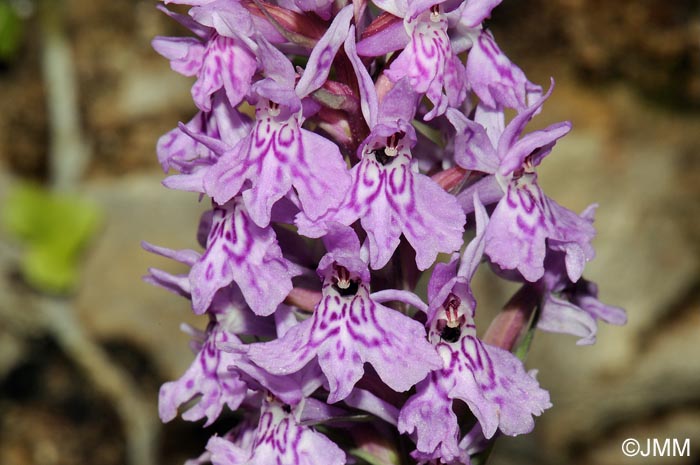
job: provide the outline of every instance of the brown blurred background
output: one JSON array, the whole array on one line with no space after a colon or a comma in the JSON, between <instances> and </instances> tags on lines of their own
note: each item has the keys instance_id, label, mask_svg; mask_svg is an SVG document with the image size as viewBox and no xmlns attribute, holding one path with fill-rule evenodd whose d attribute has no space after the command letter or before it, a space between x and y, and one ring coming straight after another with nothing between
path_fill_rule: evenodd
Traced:
<instances>
[{"instance_id":1,"label":"brown blurred background","mask_svg":"<svg viewBox=\"0 0 700 465\"><path fill-rule=\"evenodd\" d=\"M0 465L123 464L146 465L179 463L199 453L212 431L177 419L164 427L157 421L156 402L159 383L179 377L192 358L185 336L177 330L181 320L203 325L203 320L192 317L186 301L139 281L150 265L178 272L177 267L140 250L141 239L173 248L194 248L195 221L203 208L194 196L163 189L154 147L158 137L195 112L189 93L190 81L170 71L168 63L149 48L154 35L184 34L149 1L47 0L45 5L29 0L0 0L1 8L10 7L21 24L15 49L2 56L0 67L0 202L20 179L60 185L99 205L103 221L81 260L79 287L70 297L39 296L20 280L16 266L23 249L0 230ZM629 323L623 328L601 325L597 345L579 348L573 338L537 333L528 363L551 394L555 406L541 417L532 436L499 439L490 464L700 464L700 157L700 3L696 0L505 0L489 23L500 45L534 82L545 84L552 75L558 84L536 125L569 119L575 127L539 169L542 186L553 199L577 212L597 201L597 257L587 268L586 277L599 283L603 302L627 308ZM691 439L691 457L625 458L619 444L627 438ZM476 278L476 293L484 321L507 300L509 289L481 271ZM51 154L66 154L63 163Z\"/></svg>"}]
</instances>

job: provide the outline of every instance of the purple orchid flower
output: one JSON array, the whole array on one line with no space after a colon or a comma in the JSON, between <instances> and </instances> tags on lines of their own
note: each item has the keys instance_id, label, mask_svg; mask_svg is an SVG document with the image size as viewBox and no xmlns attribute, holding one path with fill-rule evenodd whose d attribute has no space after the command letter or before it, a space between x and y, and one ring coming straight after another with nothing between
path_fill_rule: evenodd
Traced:
<instances>
[{"instance_id":1,"label":"purple orchid flower","mask_svg":"<svg viewBox=\"0 0 700 465\"><path fill-rule=\"evenodd\" d=\"M581 278L574 283L569 276L567 257L565 253L557 252L550 252L545 261L545 273L542 279L537 284L543 294L541 308L537 323L537 328L545 331L569 334L579 337L577 345L589 345L595 343L597 330L597 319L613 325L624 325L627 321L626 312L621 308L604 304L598 300L598 289L596 284ZM592 224L595 206L591 206L582 213L581 217Z\"/></svg>"},{"instance_id":2,"label":"purple orchid flower","mask_svg":"<svg viewBox=\"0 0 700 465\"><path fill-rule=\"evenodd\" d=\"M270 315L290 292L292 288L291 278L299 274L298 270L284 258L275 237L274 231L269 228L261 228L252 222L250 217L241 201L236 199L223 206L214 206L213 220L207 243L207 250L193 266L189 275L192 286L192 302L195 313L200 314L206 311L216 292L234 282L238 285L248 304L255 313L261 315Z\"/></svg>"},{"instance_id":3,"label":"purple orchid flower","mask_svg":"<svg viewBox=\"0 0 700 465\"><path fill-rule=\"evenodd\" d=\"M485 209L475 195L474 204L477 226L477 235L466 248L458 269L456 256L447 264L438 264L432 276L428 291L430 304L428 314L429 338L442 358L443 366L417 385L416 394L407 401L399 415L398 431L414 434L416 439L416 457L424 459L440 459L445 463L465 459L465 451L459 447L459 429L457 417L452 410L453 400L460 400L466 403L477 419L486 438L491 438L498 428L506 435L515 435L530 432L534 426L533 415L538 415L551 406L548 393L540 388L533 375L526 372L520 360L508 351L486 344L477 338L474 318L476 303L470 288L470 282L478 266L485 247L488 219Z\"/></svg>"},{"instance_id":4,"label":"purple orchid flower","mask_svg":"<svg viewBox=\"0 0 700 465\"><path fill-rule=\"evenodd\" d=\"M363 56L379 56L397 50L402 50L386 72L387 77L396 82L407 77L414 91L426 95L434 106L424 117L425 121L430 120L445 113L447 107L457 107L464 101L467 90L473 90L484 104L494 108L505 107L523 109L528 106L528 98L541 94L541 88L528 81L523 72L506 57L496 44L491 33L482 28L482 22L502 0L494 0L461 2L458 6L445 0L423 0L407 2L403 0L374 0L377 6L397 18L393 21L385 21L385 25L358 43L358 53ZM457 55L469 50L466 68ZM398 18L403 18L403 29L399 25Z\"/></svg>"},{"instance_id":5,"label":"purple orchid flower","mask_svg":"<svg viewBox=\"0 0 700 465\"><path fill-rule=\"evenodd\" d=\"M358 219L368 235L371 267L377 269L383 267L395 251L403 234L416 252L416 263L419 269L426 269L433 263L440 252L452 252L460 248L466 219L453 197L426 176L414 171L410 149L415 142L415 132L410 123L416 109L416 97L406 80L397 83L385 97L381 105L377 105L377 97L366 70L355 53L354 42L350 36L346 42L346 52L355 66L364 104L363 112L372 132L357 151L362 160L351 169L352 185L341 204L314 222L302 214L297 217L299 232L312 238L325 234L328 223L337 222L348 226Z\"/></svg>"},{"instance_id":6,"label":"purple orchid flower","mask_svg":"<svg viewBox=\"0 0 700 465\"><path fill-rule=\"evenodd\" d=\"M167 422L176 417L178 408L196 397L201 396L182 416L184 420L195 421L207 417L206 426L210 425L222 412L225 404L234 412L245 399L248 389L246 384L240 379L237 373L228 370L228 366L234 362L239 356L226 353L219 348L220 344L240 342L238 337L222 328L218 323L211 322L205 333L189 330L195 338L194 345L199 351L192 364L179 380L166 383L161 387L159 397L159 413L162 421Z\"/></svg>"},{"instance_id":7,"label":"purple orchid flower","mask_svg":"<svg viewBox=\"0 0 700 465\"><path fill-rule=\"evenodd\" d=\"M593 258L594 253L590 243L595 231L589 222L545 196L538 184L535 168L551 151L557 140L569 132L571 126L569 122L557 123L519 138L526 125L539 110L552 91L553 85L543 97L526 110L521 112L503 129L503 113L478 106L473 122L456 110L448 109L447 116L457 131L455 142L455 158L458 165L464 168L490 174L490 184L501 188L485 192L485 198L498 202L486 232L485 252L493 262L505 269L517 269L529 282L537 281L544 273L544 261L548 244L550 248L566 252L569 275L574 282L579 278L587 261ZM464 203L473 190L467 189L460 197Z\"/></svg>"},{"instance_id":8,"label":"purple orchid flower","mask_svg":"<svg viewBox=\"0 0 700 465\"><path fill-rule=\"evenodd\" d=\"M266 464L289 465L344 465L346 461L345 453L334 443L324 435L315 431L309 427L299 425L292 411L275 399L263 400L257 429L253 430L250 426L245 426L249 430L228 438L213 436L207 444L208 458L213 465L261 465Z\"/></svg>"},{"instance_id":9,"label":"purple orchid flower","mask_svg":"<svg viewBox=\"0 0 700 465\"><path fill-rule=\"evenodd\" d=\"M321 260L318 271L323 281L322 299L316 307L312 317L293 327L281 339L249 346L248 358L272 374L284 374L296 372L316 358L331 387L328 403L344 400L364 373L363 364L369 362L383 382L397 392L405 391L422 379L433 369L439 367L439 358L425 338L425 330L420 323L396 311L377 303L369 293L369 270L365 261L360 258L360 242L350 228L335 225L334 232L324 237L329 251Z\"/></svg>"},{"instance_id":10,"label":"purple orchid flower","mask_svg":"<svg viewBox=\"0 0 700 465\"><path fill-rule=\"evenodd\" d=\"M254 30L252 21L248 12L236 2L224 2L218 1L192 9L194 20L185 16L173 13L163 7L159 8L164 12L192 31L196 37L187 38L175 37L156 37L151 44L155 50L170 61L173 70L186 76L198 76L192 88L192 96L196 105L203 111L211 111L211 96L218 90L223 88L232 107L238 105L248 93L253 75L257 69L257 61L255 55L255 44L250 38ZM235 27L227 26L231 21L235 21Z\"/></svg>"},{"instance_id":11,"label":"purple orchid flower","mask_svg":"<svg viewBox=\"0 0 700 465\"><path fill-rule=\"evenodd\" d=\"M235 282L251 309L258 315L271 315L292 289L291 278L300 274L300 269L284 258L272 228L260 228L252 222L243 204L238 198L223 206L214 205L211 227L209 231L205 251L203 255L191 250L176 251L146 245L147 249L192 266L188 276L173 277L152 269L150 281L192 299L193 310L197 314L202 314L208 310L218 292Z\"/></svg>"},{"instance_id":12,"label":"purple orchid flower","mask_svg":"<svg viewBox=\"0 0 700 465\"><path fill-rule=\"evenodd\" d=\"M287 193L294 193L302 210L310 217L315 219L339 203L350 184L350 177L345 163L336 144L321 136L302 128L302 99L323 85L329 73L334 56L347 35L352 13L352 7L346 7L336 17L326 34L321 38L312 52L305 71L296 86L294 69L288 58L264 39L260 39L259 54L267 77L255 84L254 89L259 98L255 125L250 134L232 149L223 153L218 161L207 173L204 179L204 191L218 203L225 203L243 190L242 197L254 222L262 227L269 225L272 206ZM250 188L245 189L246 182L250 182Z\"/></svg>"}]
</instances>

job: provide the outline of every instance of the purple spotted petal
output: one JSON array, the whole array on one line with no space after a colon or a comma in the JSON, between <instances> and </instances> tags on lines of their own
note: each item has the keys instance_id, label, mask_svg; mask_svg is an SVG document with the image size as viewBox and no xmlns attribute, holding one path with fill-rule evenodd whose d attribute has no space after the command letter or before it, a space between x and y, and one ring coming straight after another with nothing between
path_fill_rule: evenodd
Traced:
<instances>
[{"instance_id":1,"label":"purple spotted petal","mask_svg":"<svg viewBox=\"0 0 700 465\"><path fill-rule=\"evenodd\" d=\"M205 57L206 50L204 45L198 40L194 38L168 37L156 37L152 42L153 49L171 62L171 68L175 71L186 76L194 76L198 74L202 67Z\"/></svg>"},{"instance_id":2,"label":"purple spotted petal","mask_svg":"<svg viewBox=\"0 0 700 465\"><path fill-rule=\"evenodd\" d=\"M207 168L215 163L221 153L233 147L250 132L251 124L250 119L233 108L221 93L216 93L213 100L213 107L211 112L198 112L193 119L184 125L184 129L177 127L160 138L157 145L158 158L165 173L172 168L184 174L190 174L200 169Z\"/></svg>"},{"instance_id":3,"label":"purple spotted petal","mask_svg":"<svg viewBox=\"0 0 700 465\"><path fill-rule=\"evenodd\" d=\"M459 429L458 420L452 408L453 401L449 396L449 389L441 380L441 370L433 373L428 378L417 385L416 392L404 405L399 413L398 432L411 434L415 439L417 455L424 460L434 460L441 459L443 463L448 463L465 457L458 445L459 435Z\"/></svg>"},{"instance_id":4,"label":"purple spotted petal","mask_svg":"<svg viewBox=\"0 0 700 465\"><path fill-rule=\"evenodd\" d=\"M485 252L493 262L506 269L517 269L527 281L535 282L545 273L543 264L546 252L545 240L553 230L551 215L546 198L536 182L536 175L530 174L510 183L505 196L501 199L493 213L486 232L485 245Z\"/></svg>"},{"instance_id":5,"label":"purple spotted petal","mask_svg":"<svg viewBox=\"0 0 700 465\"><path fill-rule=\"evenodd\" d=\"M303 97L308 95L322 86L327 79L330 72L331 65L336 54L345 41L353 14L353 7L349 5L338 12L328 29L313 48L303 74L296 87L296 92L299 97Z\"/></svg>"},{"instance_id":6,"label":"purple spotted petal","mask_svg":"<svg viewBox=\"0 0 700 465\"><path fill-rule=\"evenodd\" d=\"M308 427L299 425L293 414L284 411L282 404L274 401L263 403L261 410L259 423L252 444L247 444L240 441L232 442L226 439L215 437L211 438L206 448L211 454L211 460L214 465L242 465L265 464L288 465L344 465L346 461L345 453L334 443L326 437Z\"/></svg>"},{"instance_id":7,"label":"purple spotted petal","mask_svg":"<svg viewBox=\"0 0 700 465\"><path fill-rule=\"evenodd\" d=\"M548 198L548 204L552 214L554 227L555 229L548 244L551 249L564 252L566 271L572 282L578 281L582 274L586 263L594 258L595 254L591 242L595 235L595 229L592 224L592 219L587 219L584 215L580 216L556 203L556 202Z\"/></svg>"},{"instance_id":8,"label":"purple spotted petal","mask_svg":"<svg viewBox=\"0 0 700 465\"><path fill-rule=\"evenodd\" d=\"M246 385L239 379L238 375L229 371L228 366L236 362L237 356L229 354L220 350L217 345L234 342L240 342L236 336L224 330L217 325L212 325L207 331L200 350L190 368L176 381L166 383L161 387L159 395L159 415L164 422L170 421L177 416L178 408L199 396L195 403L182 415L183 419L190 421L196 421L203 418L207 419L205 426L210 425L220 414L225 404L233 411L237 409L245 397L247 390Z\"/></svg>"},{"instance_id":9,"label":"purple spotted petal","mask_svg":"<svg viewBox=\"0 0 700 465\"><path fill-rule=\"evenodd\" d=\"M450 253L459 249L462 244L462 236L465 217L458 205L455 198L440 188L435 182L423 175L412 171L410 152L401 148L394 159L382 166L370 152L364 156L362 161L352 169L352 187L339 208L331 211L315 223L301 218L297 220L300 233L314 237L324 234L323 222L336 222L349 225L359 218L363 228L368 233L371 266L375 269L382 268L389 260L397 246L402 232L416 252L416 264L420 270L430 267L440 252Z\"/></svg>"},{"instance_id":10,"label":"purple spotted petal","mask_svg":"<svg viewBox=\"0 0 700 465\"><path fill-rule=\"evenodd\" d=\"M223 155L217 164L208 171L204 180L205 191L218 203L224 203L237 194L246 180L250 180L253 186L242 194L252 220L261 227L269 224L272 206L294 187L300 199L302 208L309 217L316 218L332 207L337 206L350 185L350 176L337 146L323 137L300 128L296 116L283 117L271 108L259 107L256 125L251 135L232 150Z\"/></svg>"},{"instance_id":11,"label":"purple spotted petal","mask_svg":"<svg viewBox=\"0 0 700 465\"><path fill-rule=\"evenodd\" d=\"M478 419L486 438L490 438L498 428L504 434L512 436L531 432L534 427L533 415L537 416L551 406L548 393L540 388L535 378L525 370L521 361L511 353L503 349L486 344L473 336L465 336L453 352L449 368L454 380L454 385L450 392L450 397L466 402L472 412Z\"/></svg>"},{"instance_id":12,"label":"purple spotted petal","mask_svg":"<svg viewBox=\"0 0 700 465\"><path fill-rule=\"evenodd\" d=\"M437 355L425 338L425 330L421 324L393 310L377 304L370 299L365 283L360 283L355 295L343 296L328 279L324 288L324 296L311 318L291 329L283 338L266 343L252 345L248 354L251 360L272 373L277 374L295 372L316 357L329 382L330 390L328 401L332 403L346 398L364 373L363 363L371 364L383 382L396 391L405 391L424 378L429 371L440 365Z\"/></svg>"},{"instance_id":13,"label":"purple spotted petal","mask_svg":"<svg viewBox=\"0 0 700 465\"><path fill-rule=\"evenodd\" d=\"M208 112L211 108L211 95L223 87L231 105L237 106L248 93L252 77L256 70L257 64L254 54L238 39L214 34L207 42L203 60L202 67L198 72L198 78L192 88L192 94L195 104L201 109Z\"/></svg>"},{"instance_id":14,"label":"purple spotted petal","mask_svg":"<svg viewBox=\"0 0 700 465\"><path fill-rule=\"evenodd\" d=\"M411 41L385 73L392 81L396 82L407 76L415 92L426 95L435 107L424 117L428 120L443 114L447 108L448 103L453 106L459 105L465 96L463 72L462 66L452 50L450 40L447 34L448 23L446 18L440 13L427 11L412 19L406 21L406 27L411 35ZM447 97L446 92L450 94L452 100ZM449 86L449 91L444 90Z\"/></svg>"},{"instance_id":15,"label":"purple spotted petal","mask_svg":"<svg viewBox=\"0 0 700 465\"><path fill-rule=\"evenodd\" d=\"M256 70L257 64L255 57L247 46L237 38L225 37L214 32L205 43L193 38L177 38L157 37L152 43L155 50L171 61L171 67L176 71L186 76L198 76L192 88L192 95L195 102L202 111L210 111L212 107L211 97L218 89L224 89L231 105L236 106L248 92L252 77Z\"/></svg>"},{"instance_id":16,"label":"purple spotted petal","mask_svg":"<svg viewBox=\"0 0 700 465\"><path fill-rule=\"evenodd\" d=\"M462 236L466 219L453 196L446 192L432 180L426 176L406 170L399 174L399 170L395 170L388 176L388 188L399 206L399 214L403 220L402 230L404 235L416 252L416 263L419 269L427 269L435 260L440 252L447 253L458 250L463 245ZM411 188L412 198L402 195L401 188L404 184L408 184Z\"/></svg>"},{"instance_id":17,"label":"purple spotted petal","mask_svg":"<svg viewBox=\"0 0 700 465\"><path fill-rule=\"evenodd\" d=\"M247 303L257 315L270 315L292 289L291 278L298 273L283 256L272 229L259 227L252 222L246 210L237 200L222 207L215 207L212 226L207 243L207 249L200 259L191 269L190 276L192 287L192 302L195 313L200 314L207 310L216 292L220 289L234 282L239 286Z\"/></svg>"},{"instance_id":18,"label":"purple spotted petal","mask_svg":"<svg viewBox=\"0 0 700 465\"><path fill-rule=\"evenodd\" d=\"M511 62L500 49L489 31L483 30L479 35L468 55L466 67L466 78L472 89L483 103L493 108L503 107L521 109L526 108L528 104L527 99L528 89L533 86L527 79L522 70Z\"/></svg>"}]
</instances>

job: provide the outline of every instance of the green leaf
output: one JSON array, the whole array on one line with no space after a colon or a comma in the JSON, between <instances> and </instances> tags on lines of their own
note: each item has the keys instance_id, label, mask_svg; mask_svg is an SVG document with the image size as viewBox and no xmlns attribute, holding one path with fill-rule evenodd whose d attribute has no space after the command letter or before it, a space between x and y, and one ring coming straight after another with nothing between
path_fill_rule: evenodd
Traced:
<instances>
[{"instance_id":1,"label":"green leaf","mask_svg":"<svg viewBox=\"0 0 700 465\"><path fill-rule=\"evenodd\" d=\"M29 284L44 292L63 294L71 291L77 283L81 252L90 239L95 233L100 222L100 211L94 203L76 195L52 193L38 186L26 184L22 184L15 187L7 197L2 213L2 224L9 234L24 244L25 250L20 266L23 276Z\"/></svg>"},{"instance_id":2,"label":"green leaf","mask_svg":"<svg viewBox=\"0 0 700 465\"><path fill-rule=\"evenodd\" d=\"M21 43L23 25L21 20L12 6L5 1L0 0L0 61L7 61L13 58L17 52Z\"/></svg>"}]
</instances>

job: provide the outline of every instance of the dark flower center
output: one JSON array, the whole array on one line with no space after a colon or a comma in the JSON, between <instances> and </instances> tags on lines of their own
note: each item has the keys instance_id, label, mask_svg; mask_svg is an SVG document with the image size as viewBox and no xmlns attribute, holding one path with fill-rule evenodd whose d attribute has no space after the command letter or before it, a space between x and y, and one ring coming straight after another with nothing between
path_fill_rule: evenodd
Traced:
<instances>
[{"instance_id":1,"label":"dark flower center","mask_svg":"<svg viewBox=\"0 0 700 465\"><path fill-rule=\"evenodd\" d=\"M440 333L440 338L445 341L451 343L457 342L459 340L461 333L461 329L459 326L455 327L445 326Z\"/></svg>"},{"instance_id":2,"label":"dark flower center","mask_svg":"<svg viewBox=\"0 0 700 465\"><path fill-rule=\"evenodd\" d=\"M372 153L374 154L376 161L382 165L383 166L385 166L389 164L393 161L395 157L386 154L386 146L385 148L378 150L373 151Z\"/></svg>"},{"instance_id":3,"label":"dark flower center","mask_svg":"<svg viewBox=\"0 0 700 465\"><path fill-rule=\"evenodd\" d=\"M359 282L356 280L351 280L347 281L339 281L333 285L334 289L343 297L354 296L357 292L359 288Z\"/></svg>"},{"instance_id":4,"label":"dark flower center","mask_svg":"<svg viewBox=\"0 0 700 465\"><path fill-rule=\"evenodd\" d=\"M333 278L333 288L343 297L354 296L358 292L360 281L356 279L351 279L350 272L344 267L336 264L334 267L336 275Z\"/></svg>"}]
</instances>

